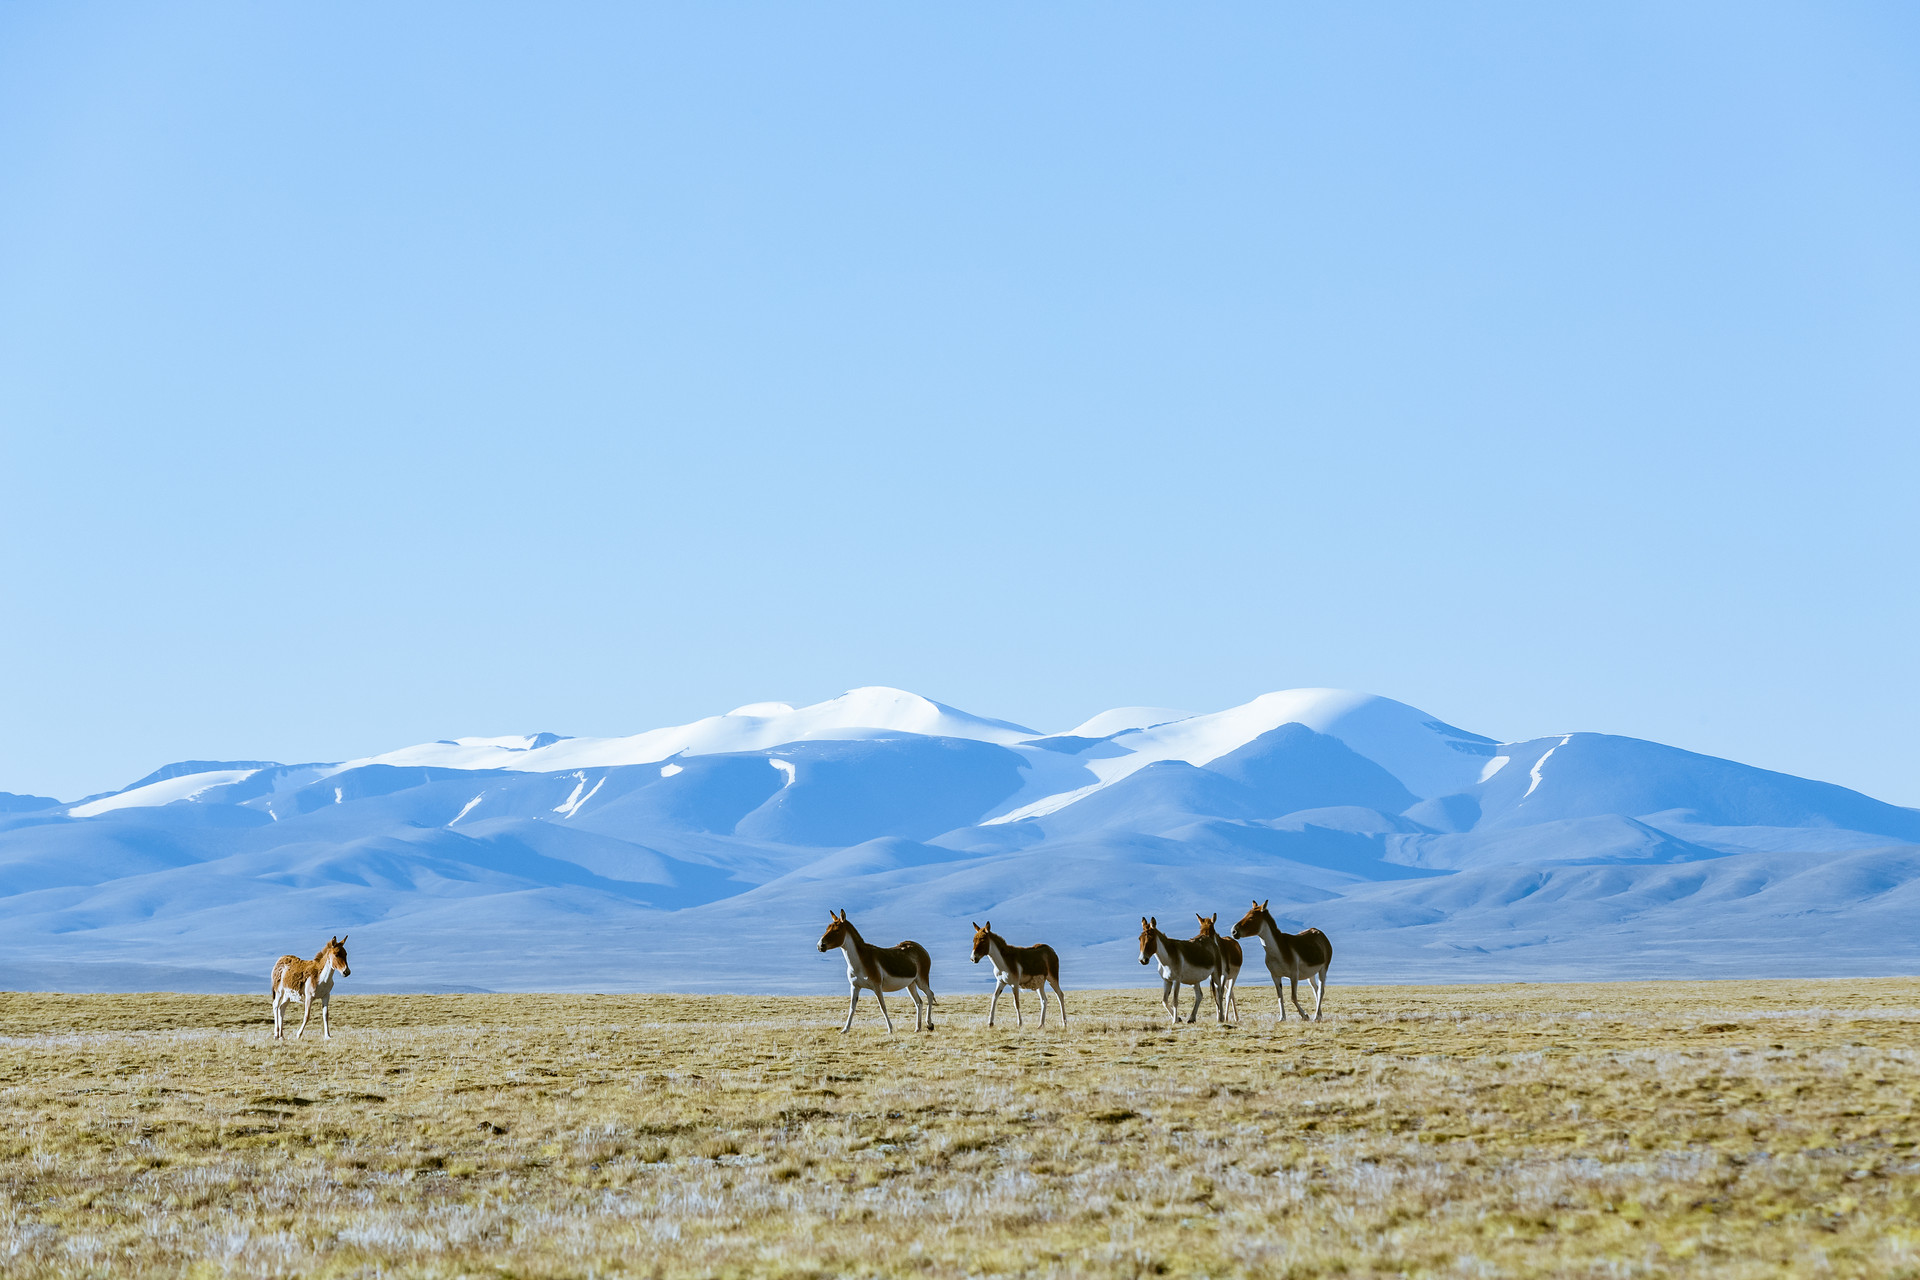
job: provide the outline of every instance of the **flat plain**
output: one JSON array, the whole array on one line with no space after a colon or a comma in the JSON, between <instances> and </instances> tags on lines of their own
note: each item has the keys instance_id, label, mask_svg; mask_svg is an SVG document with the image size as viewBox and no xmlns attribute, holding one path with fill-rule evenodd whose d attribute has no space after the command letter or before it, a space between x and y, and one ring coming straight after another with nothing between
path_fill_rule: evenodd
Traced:
<instances>
[{"instance_id":1,"label":"flat plain","mask_svg":"<svg viewBox=\"0 0 1920 1280\"><path fill-rule=\"evenodd\" d=\"M1329 988L1325 1022L1277 1021L1271 985L1243 987L1241 1026L1168 1025L1152 989L1068 994L1071 1026L1015 1027L1009 1000L989 1031L983 995L943 998L935 1034L913 1035L911 1004L891 1002L900 1033L889 1037L868 997L843 1037L844 998L725 996L360 996L345 979L335 991L333 1040L272 1041L265 996L0 995L0 1273L8 1275L446 1276L927 1275L1920 1276L1919 980Z\"/></svg>"}]
</instances>

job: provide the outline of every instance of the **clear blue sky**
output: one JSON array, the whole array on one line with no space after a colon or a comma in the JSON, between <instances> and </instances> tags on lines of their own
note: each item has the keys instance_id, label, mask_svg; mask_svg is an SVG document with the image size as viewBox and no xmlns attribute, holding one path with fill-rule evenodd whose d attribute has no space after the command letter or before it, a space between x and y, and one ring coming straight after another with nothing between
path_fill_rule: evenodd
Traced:
<instances>
[{"instance_id":1,"label":"clear blue sky","mask_svg":"<svg viewBox=\"0 0 1920 1280\"><path fill-rule=\"evenodd\" d=\"M1646 737L1920 803L1920 9L1908 4L1575 5L4 5L0 29L0 789L77 797L182 757L336 759L441 737L501 732L628 733L765 699L811 701L859 684L898 684L974 711L1058 729L1115 703L1215 709L1277 687L1335 684L1383 693L1502 739L1588 729Z\"/></svg>"}]
</instances>

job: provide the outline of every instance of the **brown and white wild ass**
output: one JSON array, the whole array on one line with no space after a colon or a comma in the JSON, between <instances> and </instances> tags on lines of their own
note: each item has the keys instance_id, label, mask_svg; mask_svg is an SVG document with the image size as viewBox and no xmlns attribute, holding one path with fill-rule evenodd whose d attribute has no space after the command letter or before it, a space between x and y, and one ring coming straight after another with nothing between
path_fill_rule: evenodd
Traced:
<instances>
[{"instance_id":1,"label":"brown and white wild ass","mask_svg":"<svg viewBox=\"0 0 1920 1280\"><path fill-rule=\"evenodd\" d=\"M1331 941L1318 928L1309 928L1299 934L1288 934L1280 930L1268 908L1269 901L1255 903L1231 931L1237 939L1256 935L1262 943L1267 968L1275 983L1282 1022L1286 1019L1286 994L1281 985L1283 980L1291 980L1293 1001L1303 1020L1308 1016L1298 1000L1298 981L1308 979L1316 997L1316 1007L1311 1020L1320 1021L1326 975L1332 956Z\"/></svg>"},{"instance_id":2,"label":"brown and white wild ass","mask_svg":"<svg viewBox=\"0 0 1920 1280\"><path fill-rule=\"evenodd\" d=\"M1142 917L1140 940L1140 963L1144 966L1157 961L1163 980L1163 1004L1175 1024L1180 1021L1177 1008L1180 985L1191 984L1195 987L1193 1008L1187 1020L1190 1024L1196 1021L1201 995L1200 987L1203 982L1212 982L1219 1021L1225 1020L1221 988L1222 958L1220 949L1212 943L1199 939L1183 940L1170 938L1157 928L1157 918Z\"/></svg>"},{"instance_id":3,"label":"brown and white wild ass","mask_svg":"<svg viewBox=\"0 0 1920 1280\"><path fill-rule=\"evenodd\" d=\"M1041 1002L1040 1026L1044 1027L1047 1010L1046 984L1051 983L1060 1007L1063 1028L1067 1020L1059 979L1059 960L1053 949L1045 944L1014 948L992 931L990 920L985 926L975 923L971 959L976 964L983 958L989 958L995 971L996 984L989 1010L989 1027L993 1026L999 997L1004 988L1012 987L1018 1025L1024 1027L1019 991L1023 988L1039 991Z\"/></svg>"},{"instance_id":4,"label":"brown and white wild ass","mask_svg":"<svg viewBox=\"0 0 1920 1280\"><path fill-rule=\"evenodd\" d=\"M842 909L837 915L830 912L832 922L818 943L820 953L839 948L846 957L851 992L848 1015L841 1033L850 1029L860 991L872 990L880 1004L890 1035L894 1029L884 1001L884 992L905 988L916 1005L916 1031L921 1030L923 1009L925 1030L932 1031L934 996L930 986L930 954L917 942L908 940L886 949L865 943Z\"/></svg>"},{"instance_id":5,"label":"brown and white wild ass","mask_svg":"<svg viewBox=\"0 0 1920 1280\"><path fill-rule=\"evenodd\" d=\"M1210 942L1217 947L1221 955L1226 1014L1230 1020L1237 1023L1238 1017L1235 996L1238 978L1243 964L1243 949L1235 939L1218 934L1216 926L1218 912L1211 916L1195 915L1200 925L1198 940Z\"/></svg>"},{"instance_id":6,"label":"brown and white wild ass","mask_svg":"<svg viewBox=\"0 0 1920 1280\"><path fill-rule=\"evenodd\" d=\"M311 1012L312 1001L317 997L321 1006L323 1025L323 1039L330 1039L328 1008L335 973L350 976L344 936L333 938L310 962L291 954L280 957L273 967L270 980L275 1039L284 1039L284 1005L296 1000L303 1004L303 1019L296 1033L296 1040L303 1033Z\"/></svg>"}]
</instances>

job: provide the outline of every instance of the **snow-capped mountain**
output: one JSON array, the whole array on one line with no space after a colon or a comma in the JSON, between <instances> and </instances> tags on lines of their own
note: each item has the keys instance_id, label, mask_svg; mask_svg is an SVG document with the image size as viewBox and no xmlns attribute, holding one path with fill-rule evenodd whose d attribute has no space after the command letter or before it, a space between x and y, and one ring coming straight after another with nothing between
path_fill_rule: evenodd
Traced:
<instances>
[{"instance_id":1,"label":"snow-capped mountain","mask_svg":"<svg viewBox=\"0 0 1920 1280\"><path fill-rule=\"evenodd\" d=\"M1048 940L1062 953L1069 986L1140 982L1132 950L1140 915L1236 917L1255 896L1334 937L1334 981L1753 975L1791 968L1836 973L1913 972L1920 956L1920 813L1840 788L1632 739L1576 733L1502 745L1389 699L1338 690L1283 690L1214 714L1129 706L1056 734L973 715L901 690L867 687L809 707L760 702L686 725L602 740L546 734L448 739L334 764L194 760L165 767L119 791L70 802L0 793L0 987L253 989L282 951L312 952L328 934L351 932L357 989L475 986L494 989L835 990L843 969L812 949L829 907L847 909L873 940L916 937L935 953L935 990L979 988L991 978L963 963L970 920L989 918L1014 941ZM724 967L687 967L688 942L715 934L748 941Z\"/></svg>"}]
</instances>

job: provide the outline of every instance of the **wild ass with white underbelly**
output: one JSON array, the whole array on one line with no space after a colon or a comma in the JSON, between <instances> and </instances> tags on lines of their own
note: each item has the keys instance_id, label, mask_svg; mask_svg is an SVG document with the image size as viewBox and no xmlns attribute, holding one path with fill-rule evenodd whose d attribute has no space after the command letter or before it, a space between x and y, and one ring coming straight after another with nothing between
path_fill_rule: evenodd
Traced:
<instances>
[{"instance_id":1,"label":"wild ass with white underbelly","mask_svg":"<svg viewBox=\"0 0 1920 1280\"><path fill-rule=\"evenodd\" d=\"M344 936L333 938L310 962L290 954L281 956L272 969L270 980L275 1039L284 1039L284 1005L296 1000L303 1004L303 1020L295 1034L299 1039L310 1017L312 1002L317 997L322 1011L323 1039L330 1039L328 1007L335 974L350 976Z\"/></svg>"},{"instance_id":2,"label":"wild ass with white underbelly","mask_svg":"<svg viewBox=\"0 0 1920 1280\"><path fill-rule=\"evenodd\" d=\"M1220 949L1212 943L1197 939L1183 940L1170 938L1157 928L1157 918L1142 917L1140 940L1140 962L1143 966L1157 962L1163 979L1163 1004L1175 1024L1180 1021L1177 1008L1180 986L1190 984L1195 988L1193 1007L1187 1022L1196 1023L1202 983L1212 983L1218 1019L1225 1022L1221 983L1223 964Z\"/></svg>"},{"instance_id":3,"label":"wild ass with white underbelly","mask_svg":"<svg viewBox=\"0 0 1920 1280\"><path fill-rule=\"evenodd\" d=\"M820 953L839 948L846 957L850 990L849 1010L842 1034L850 1028L861 990L873 990L891 1034L895 1031L884 1000L884 992L906 989L916 1005L916 1032L922 1028L922 1012L926 1031L932 1031L934 995L930 986L930 955L922 945L909 939L887 949L865 943L842 909L837 915L830 912L832 922L818 943Z\"/></svg>"},{"instance_id":4,"label":"wild ass with white underbelly","mask_svg":"<svg viewBox=\"0 0 1920 1280\"><path fill-rule=\"evenodd\" d=\"M1197 940L1212 943L1220 952L1222 968L1221 981L1224 988L1224 1001L1227 1018L1237 1024L1238 1018L1236 996L1238 978L1243 964L1244 954L1239 942L1232 938L1220 935L1216 927L1218 912L1211 916L1195 915L1201 927Z\"/></svg>"},{"instance_id":5,"label":"wild ass with white underbelly","mask_svg":"<svg viewBox=\"0 0 1920 1280\"><path fill-rule=\"evenodd\" d=\"M1235 938L1258 937L1262 944L1267 968L1275 983L1282 1022L1286 1019L1287 992L1281 988L1283 980L1291 980L1293 1003L1304 1021L1308 1016L1298 1000L1298 981L1308 979L1316 997L1316 1007L1311 1020L1320 1021L1326 975L1332 956L1331 941L1318 928L1309 928L1299 934L1287 934L1279 929L1265 902L1254 902L1251 908L1231 930Z\"/></svg>"},{"instance_id":6,"label":"wild ass with white underbelly","mask_svg":"<svg viewBox=\"0 0 1920 1280\"><path fill-rule=\"evenodd\" d=\"M1019 991L1024 988L1038 991L1041 1002L1040 1026L1044 1027L1047 1010L1046 984L1051 983L1060 1007L1063 1028L1067 1020L1059 979L1059 963L1056 951L1044 944L1014 948L992 931L990 920L985 926L975 923L971 957L976 964L983 958L990 959L995 972L996 983L989 1011L989 1027L993 1026L999 997L1004 989L1012 987L1018 1025L1024 1027Z\"/></svg>"}]
</instances>

